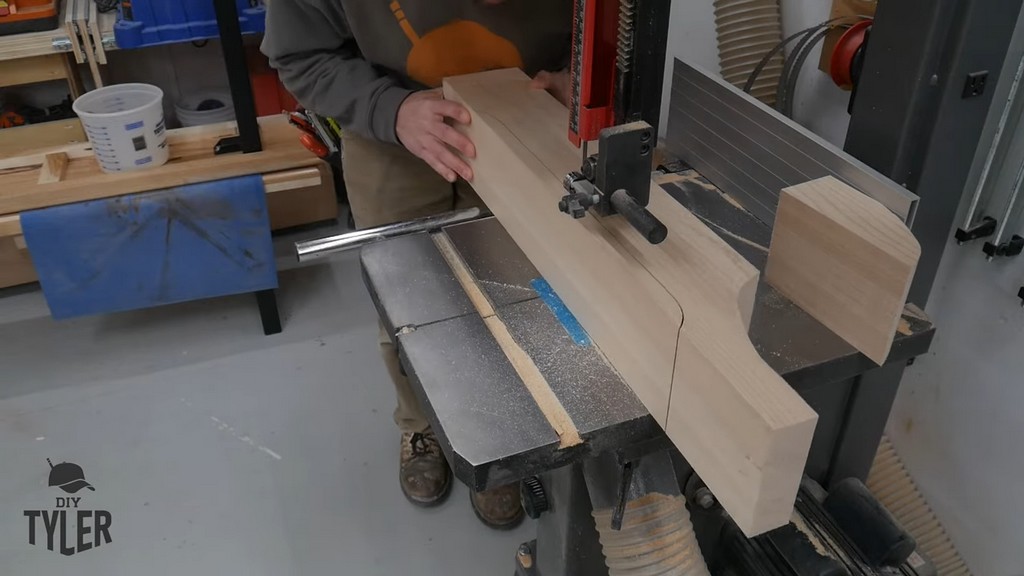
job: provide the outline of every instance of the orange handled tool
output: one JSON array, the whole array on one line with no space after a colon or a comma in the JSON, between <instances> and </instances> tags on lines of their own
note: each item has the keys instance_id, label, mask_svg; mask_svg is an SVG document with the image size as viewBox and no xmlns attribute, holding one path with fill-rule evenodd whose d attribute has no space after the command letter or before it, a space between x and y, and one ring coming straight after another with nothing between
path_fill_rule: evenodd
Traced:
<instances>
[{"instance_id":1,"label":"orange handled tool","mask_svg":"<svg viewBox=\"0 0 1024 576\"><path fill-rule=\"evenodd\" d=\"M325 160L330 154L329 150L325 144L315 135L305 131L302 131L299 139L303 146L320 158Z\"/></svg>"}]
</instances>

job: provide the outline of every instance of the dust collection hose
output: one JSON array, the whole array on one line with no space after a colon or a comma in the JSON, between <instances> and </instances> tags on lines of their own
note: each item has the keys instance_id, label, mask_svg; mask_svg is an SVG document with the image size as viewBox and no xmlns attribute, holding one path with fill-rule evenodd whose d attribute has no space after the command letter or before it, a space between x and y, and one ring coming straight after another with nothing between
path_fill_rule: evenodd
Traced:
<instances>
[{"instance_id":1,"label":"dust collection hose","mask_svg":"<svg viewBox=\"0 0 1024 576\"><path fill-rule=\"evenodd\" d=\"M627 503L623 517L621 530L612 530L613 508L595 509L593 513L610 576L710 576L697 542L683 495L670 496L658 493L651 493Z\"/></svg>"}]
</instances>

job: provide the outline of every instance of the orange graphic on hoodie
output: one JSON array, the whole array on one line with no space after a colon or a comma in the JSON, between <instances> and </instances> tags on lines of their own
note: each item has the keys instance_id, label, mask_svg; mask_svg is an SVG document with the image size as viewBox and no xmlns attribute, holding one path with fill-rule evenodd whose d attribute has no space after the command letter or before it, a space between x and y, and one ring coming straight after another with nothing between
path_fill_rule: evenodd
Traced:
<instances>
[{"instance_id":1,"label":"orange graphic on hoodie","mask_svg":"<svg viewBox=\"0 0 1024 576\"><path fill-rule=\"evenodd\" d=\"M418 35L406 18L398 0L393 0L390 7L400 26L412 44L406 63L406 74L414 80L429 87L439 87L444 77L473 73L502 68L523 68L522 55L514 44L477 23L464 20L456 20L431 31L422 37Z\"/></svg>"}]
</instances>

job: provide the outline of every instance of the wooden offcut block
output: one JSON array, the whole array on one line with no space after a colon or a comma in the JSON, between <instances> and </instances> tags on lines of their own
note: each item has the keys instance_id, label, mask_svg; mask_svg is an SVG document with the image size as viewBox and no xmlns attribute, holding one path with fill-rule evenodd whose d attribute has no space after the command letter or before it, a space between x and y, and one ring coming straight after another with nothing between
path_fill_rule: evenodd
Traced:
<instances>
[{"instance_id":1,"label":"wooden offcut block","mask_svg":"<svg viewBox=\"0 0 1024 576\"><path fill-rule=\"evenodd\" d=\"M783 190L778 208L766 271L766 280L795 303L879 365L883 364L888 356L921 252L919 244L902 220L876 201L832 177L826 177Z\"/></svg>"},{"instance_id":2,"label":"wooden offcut block","mask_svg":"<svg viewBox=\"0 0 1024 576\"><path fill-rule=\"evenodd\" d=\"M37 182L40 184L49 184L59 182L64 178L69 162L69 158L67 154L63 152L44 154L44 159Z\"/></svg>"}]
</instances>

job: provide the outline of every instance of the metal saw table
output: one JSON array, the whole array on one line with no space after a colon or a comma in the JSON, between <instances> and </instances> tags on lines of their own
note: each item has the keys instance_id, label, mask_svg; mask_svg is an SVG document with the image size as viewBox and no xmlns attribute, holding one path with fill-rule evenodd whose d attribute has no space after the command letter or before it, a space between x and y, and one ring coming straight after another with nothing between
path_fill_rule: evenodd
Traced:
<instances>
[{"instance_id":1,"label":"metal saw table","mask_svg":"<svg viewBox=\"0 0 1024 576\"><path fill-rule=\"evenodd\" d=\"M530 355L577 426L585 443L559 451L557 436L482 321L429 234L418 234L372 244L362 249L361 260L365 281L384 325L398 347L402 364L457 477L476 490L488 489L548 471L613 450L655 451L671 444L630 389L591 346L579 346L530 283L540 276L494 217L443 228L520 346ZM760 283L749 336L762 356L820 415L806 470L808 475L826 485L831 478L866 475L896 391L901 371L910 359L927 351L934 331L930 321L914 307L907 307L887 365L879 368L768 285ZM662 187L762 271L772 229L691 169L661 178Z\"/></svg>"}]
</instances>

